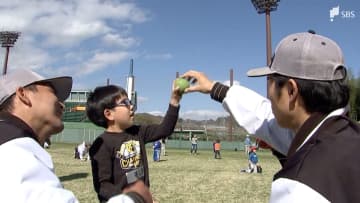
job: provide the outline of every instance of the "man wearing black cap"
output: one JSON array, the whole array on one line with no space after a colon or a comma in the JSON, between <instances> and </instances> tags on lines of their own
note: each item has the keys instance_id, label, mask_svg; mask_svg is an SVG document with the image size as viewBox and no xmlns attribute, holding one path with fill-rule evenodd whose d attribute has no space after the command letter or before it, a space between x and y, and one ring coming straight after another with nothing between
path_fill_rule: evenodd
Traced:
<instances>
[{"instance_id":1,"label":"man wearing black cap","mask_svg":"<svg viewBox=\"0 0 360 203\"><path fill-rule=\"evenodd\" d=\"M1 76L0 81L0 161L1 165L0 170L0 202L32 202L36 203L47 202L79 202L72 192L64 189L59 180L54 173L54 168L51 157L42 147L45 141L53 134L59 133L64 127L61 119L64 109L64 100L69 96L72 86L72 77L60 77L47 79L30 70L22 69L17 69L8 74ZM117 196L117 202L125 203L142 202L152 202L150 193L145 185L140 182L138 182L126 189L128 193L125 195Z\"/></svg>"},{"instance_id":2,"label":"man wearing black cap","mask_svg":"<svg viewBox=\"0 0 360 203\"><path fill-rule=\"evenodd\" d=\"M264 140L276 150L287 157L281 170L275 174L270 198L270 202L360 202L360 194L357 190L360 186L360 181L358 180L360 165L360 157L354 154L360 146L360 129L359 125L347 117L349 97L349 89L346 79L346 70L341 49L335 42L328 38L314 33L295 33L284 38L277 47L271 65L267 67L250 70L247 75L251 77L262 76L267 76L267 99L242 86L235 86L229 87L210 80L202 73L195 71L189 71L182 76L196 79L197 83L185 90L185 92L198 91L204 93L210 93L211 98L222 103L239 124L249 132ZM339 150L338 146L346 146L347 150Z\"/></svg>"}]
</instances>

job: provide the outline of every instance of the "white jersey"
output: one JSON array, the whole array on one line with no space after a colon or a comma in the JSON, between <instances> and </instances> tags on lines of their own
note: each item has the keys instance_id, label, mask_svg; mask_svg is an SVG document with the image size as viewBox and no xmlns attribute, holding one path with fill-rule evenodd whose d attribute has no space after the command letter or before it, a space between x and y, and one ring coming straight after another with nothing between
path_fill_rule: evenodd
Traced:
<instances>
[{"instance_id":1,"label":"white jersey","mask_svg":"<svg viewBox=\"0 0 360 203\"><path fill-rule=\"evenodd\" d=\"M23 202L46 203L52 202L53 203L76 203L78 201L72 192L63 188L58 178L55 174L51 157L34 139L27 137L22 138L17 138L0 145L0 160L1 164L0 171L0 189L1 193L0 198L0 202Z\"/></svg>"},{"instance_id":2,"label":"white jersey","mask_svg":"<svg viewBox=\"0 0 360 203\"><path fill-rule=\"evenodd\" d=\"M285 155L286 155L292 141L295 135L293 132L288 129L280 127L276 121L272 112L271 105L270 101L266 98L251 90L245 87L237 85L232 85L229 89L223 101L223 107L229 112L239 125L245 128L249 134L253 134L254 136L259 138L263 140L270 145L275 149Z\"/></svg>"}]
</instances>

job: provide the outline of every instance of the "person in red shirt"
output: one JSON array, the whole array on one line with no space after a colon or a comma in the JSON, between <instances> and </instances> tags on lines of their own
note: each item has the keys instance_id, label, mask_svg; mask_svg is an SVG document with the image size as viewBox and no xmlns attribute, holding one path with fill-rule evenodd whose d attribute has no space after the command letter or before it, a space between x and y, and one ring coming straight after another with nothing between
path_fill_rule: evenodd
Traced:
<instances>
[{"instance_id":1,"label":"person in red shirt","mask_svg":"<svg viewBox=\"0 0 360 203\"><path fill-rule=\"evenodd\" d=\"M221 159L221 157L220 153L221 147L220 141L221 140L217 139L214 145L215 155L215 159Z\"/></svg>"}]
</instances>

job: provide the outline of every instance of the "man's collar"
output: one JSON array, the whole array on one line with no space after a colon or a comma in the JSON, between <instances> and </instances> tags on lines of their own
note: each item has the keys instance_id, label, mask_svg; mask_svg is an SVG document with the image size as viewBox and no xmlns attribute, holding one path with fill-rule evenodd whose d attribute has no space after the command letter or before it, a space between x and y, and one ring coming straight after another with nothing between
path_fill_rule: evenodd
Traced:
<instances>
[{"instance_id":1,"label":"man's collar","mask_svg":"<svg viewBox=\"0 0 360 203\"><path fill-rule=\"evenodd\" d=\"M38 139L35 133L32 128L21 119L18 117L10 113L6 112L0 112L0 121L6 122L11 125L15 126L20 129L21 129L28 134L28 136L33 138L39 143Z\"/></svg>"},{"instance_id":2,"label":"man's collar","mask_svg":"<svg viewBox=\"0 0 360 203\"><path fill-rule=\"evenodd\" d=\"M333 111L327 115L320 113L313 113L305 122L301 127L294 138L288 151L287 157L288 155L288 157L292 155L304 145L318 129L328 118L335 116L346 115L349 109L345 108L341 108Z\"/></svg>"},{"instance_id":3,"label":"man's collar","mask_svg":"<svg viewBox=\"0 0 360 203\"><path fill-rule=\"evenodd\" d=\"M288 157L294 154L297 150L300 145L304 142L307 137L316 126L324 119L326 115L319 113L313 113L304 123L296 134L291 144L287 155Z\"/></svg>"}]
</instances>

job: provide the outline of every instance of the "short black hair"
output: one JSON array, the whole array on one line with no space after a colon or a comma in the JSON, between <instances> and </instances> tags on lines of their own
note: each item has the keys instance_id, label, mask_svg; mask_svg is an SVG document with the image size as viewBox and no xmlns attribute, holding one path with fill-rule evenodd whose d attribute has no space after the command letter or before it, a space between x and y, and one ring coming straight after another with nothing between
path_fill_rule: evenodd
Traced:
<instances>
[{"instance_id":1,"label":"short black hair","mask_svg":"<svg viewBox=\"0 0 360 203\"><path fill-rule=\"evenodd\" d=\"M310 113L318 112L322 113L327 114L337 109L346 107L349 104L350 90L347 79L346 78L338 80L331 81L309 80L293 78L277 74L272 74L271 76L275 83L276 90L280 95L279 89L284 86L287 80L292 79L297 83L299 89L299 93L304 101L305 106L305 110Z\"/></svg>"},{"instance_id":2,"label":"short black hair","mask_svg":"<svg viewBox=\"0 0 360 203\"><path fill-rule=\"evenodd\" d=\"M14 107L13 100L14 102L14 94L12 95L3 102L0 106L0 112L6 112L11 113L13 111Z\"/></svg>"},{"instance_id":3,"label":"short black hair","mask_svg":"<svg viewBox=\"0 0 360 203\"><path fill-rule=\"evenodd\" d=\"M127 96L127 92L122 87L114 85L109 85L107 86L102 86L96 87L94 91L89 94L86 105L86 109L87 117L88 117L90 121L99 126L106 128L108 127L108 121L104 115L104 110L107 109L111 109L115 107L116 105L116 100L120 99L121 96Z\"/></svg>"}]
</instances>

